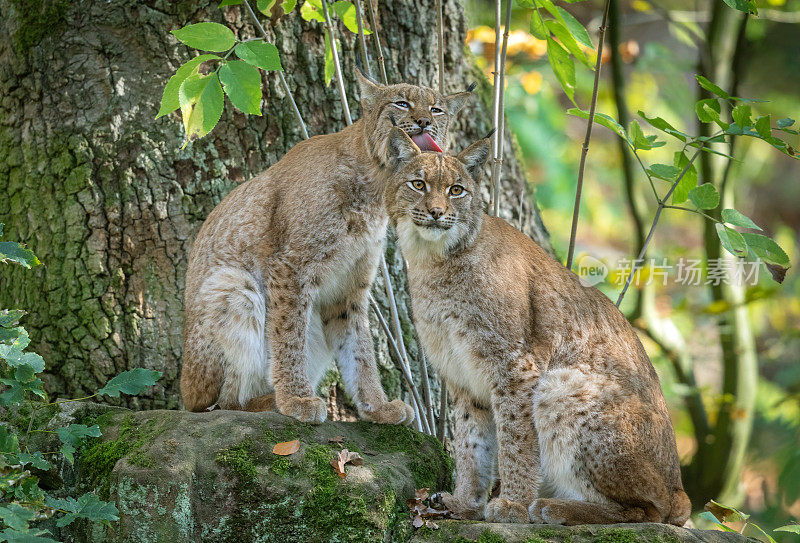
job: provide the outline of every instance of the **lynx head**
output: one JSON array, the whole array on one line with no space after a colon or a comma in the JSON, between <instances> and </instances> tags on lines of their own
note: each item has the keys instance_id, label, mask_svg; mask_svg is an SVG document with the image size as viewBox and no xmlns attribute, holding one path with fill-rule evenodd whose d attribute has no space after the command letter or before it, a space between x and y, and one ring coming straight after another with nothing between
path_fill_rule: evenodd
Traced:
<instances>
[{"instance_id":1,"label":"lynx head","mask_svg":"<svg viewBox=\"0 0 800 543\"><path fill-rule=\"evenodd\" d=\"M390 218L396 229L402 249L408 258L433 254L445 255L456 251L470 244L480 229L483 206L480 193L480 181L485 163L490 153L490 140L485 138L475 142L457 156L448 156L441 153L421 151L404 130L393 128L390 132L388 140L389 167L392 173L386 186L385 200Z\"/></svg>"},{"instance_id":2,"label":"lynx head","mask_svg":"<svg viewBox=\"0 0 800 543\"><path fill-rule=\"evenodd\" d=\"M444 96L430 88L408 84L380 85L374 82L356 70L360 91L362 110L362 117L366 131L368 150L382 165L387 162L386 145L389 132L395 124L408 134L420 150L442 152L448 148L448 131L452 118L464 105L471 94L472 87L466 91Z\"/></svg>"}]
</instances>

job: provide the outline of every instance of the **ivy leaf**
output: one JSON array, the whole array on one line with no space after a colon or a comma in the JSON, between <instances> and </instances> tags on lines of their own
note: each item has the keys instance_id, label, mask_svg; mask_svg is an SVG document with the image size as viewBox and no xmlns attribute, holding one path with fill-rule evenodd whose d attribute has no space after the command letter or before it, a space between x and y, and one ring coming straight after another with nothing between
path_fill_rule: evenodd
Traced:
<instances>
[{"instance_id":1,"label":"ivy leaf","mask_svg":"<svg viewBox=\"0 0 800 543\"><path fill-rule=\"evenodd\" d=\"M645 136L639 124L636 120L630 122L628 131L631 143L635 149L650 150L652 147L649 140Z\"/></svg>"},{"instance_id":2,"label":"ivy leaf","mask_svg":"<svg viewBox=\"0 0 800 543\"><path fill-rule=\"evenodd\" d=\"M186 45L193 48L206 51L219 52L223 52L232 48L236 42L235 37L231 29L221 24L212 22L203 22L189 25L171 32L177 39Z\"/></svg>"},{"instance_id":3,"label":"ivy leaf","mask_svg":"<svg viewBox=\"0 0 800 543\"><path fill-rule=\"evenodd\" d=\"M70 424L69 426L59 428L55 431L62 443L70 444L76 447L80 445L83 440L87 437L98 437L102 435L102 433L98 425L88 426L81 424Z\"/></svg>"},{"instance_id":4,"label":"ivy leaf","mask_svg":"<svg viewBox=\"0 0 800 543\"><path fill-rule=\"evenodd\" d=\"M530 24L530 31L532 35L538 39L542 40L546 40L550 35L549 31L545 25L537 9L533 9Z\"/></svg>"},{"instance_id":5,"label":"ivy leaf","mask_svg":"<svg viewBox=\"0 0 800 543\"><path fill-rule=\"evenodd\" d=\"M606 114L595 112L594 122L611 130L625 140L628 140L625 130L615 119ZM572 108L567 111L568 114L585 119L589 119L589 113L577 108Z\"/></svg>"},{"instance_id":6,"label":"ivy leaf","mask_svg":"<svg viewBox=\"0 0 800 543\"><path fill-rule=\"evenodd\" d=\"M278 49L274 44L256 41L237 44L235 49L236 55L242 60L252 65L267 71L283 70L280 61Z\"/></svg>"},{"instance_id":7,"label":"ivy leaf","mask_svg":"<svg viewBox=\"0 0 800 543\"><path fill-rule=\"evenodd\" d=\"M96 494L92 493L85 493L77 499L70 497L59 499L48 496L45 501L48 507L69 512L65 516L59 519L56 523L58 527L63 527L68 525L80 518L86 519L92 522L100 522L107 525L112 521L119 521L119 512L114 504L100 500Z\"/></svg>"},{"instance_id":8,"label":"ivy leaf","mask_svg":"<svg viewBox=\"0 0 800 543\"><path fill-rule=\"evenodd\" d=\"M179 95L179 90L182 83L191 75L198 73L199 68L202 63L213 59L222 60L219 56L211 54L204 54L196 57L183 64L169 80L164 89L159 110L156 119L168 114L180 108Z\"/></svg>"},{"instance_id":9,"label":"ivy leaf","mask_svg":"<svg viewBox=\"0 0 800 543\"><path fill-rule=\"evenodd\" d=\"M219 77L225 92L235 107L244 113L249 114L261 115L260 105L262 96L261 87L261 76L259 70L253 66L243 61L229 61L219 69Z\"/></svg>"},{"instance_id":10,"label":"ivy leaf","mask_svg":"<svg viewBox=\"0 0 800 543\"><path fill-rule=\"evenodd\" d=\"M546 26L556 37L563 46L580 62L591 69L595 68L591 64L571 33L570 32L565 25L558 21L550 19L545 21Z\"/></svg>"},{"instance_id":11,"label":"ivy leaf","mask_svg":"<svg viewBox=\"0 0 800 543\"><path fill-rule=\"evenodd\" d=\"M305 0L300 10L301 16L304 20L309 21L313 20L321 23L325 23L325 18L322 9L322 5L320 0Z\"/></svg>"},{"instance_id":12,"label":"ivy leaf","mask_svg":"<svg viewBox=\"0 0 800 543\"><path fill-rule=\"evenodd\" d=\"M732 112L732 117L735 123L742 127L751 126L750 114L751 116L751 109L749 105L740 104L735 107Z\"/></svg>"},{"instance_id":13,"label":"ivy leaf","mask_svg":"<svg viewBox=\"0 0 800 543\"><path fill-rule=\"evenodd\" d=\"M674 180L679 174L681 170L674 166L663 164L652 164L648 170L651 176L661 179L669 181Z\"/></svg>"},{"instance_id":14,"label":"ivy leaf","mask_svg":"<svg viewBox=\"0 0 800 543\"><path fill-rule=\"evenodd\" d=\"M21 453L17 454L17 458L22 466L29 464L38 469L43 470L50 470L51 464L42 455L41 451L36 451L32 454L28 453Z\"/></svg>"},{"instance_id":15,"label":"ivy leaf","mask_svg":"<svg viewBox=\"0 0 800 543\"><path fill-rule=\"evenodd\" d=\"M138 394L150 386L153 386L161 376L161 372L144 368L133 368L135 369L123 372L113 378L102 388L98 392L98 394L114 397L119 397L120 393L134 395Z\"/></svg>"},{"instance_id":16,"label":"ivy leaf","mask_svg":"<svg viewBox=\"0 0 800 543\"><path fill-rule=\"evenodd\" d=\"M747 245L744 239L740 233L720 223L716 223L715 226L717 234L723 247L730 253L738 257L743 257L747 256Z\"/></svg>"},{"instance_id":17,"label":"ivy leaf","mask_svg":"<svg viewBox=\"0 0 800 543\"><path fill-rule=\"evenodd\" d=\"M763 230L748 217L735 209L723 209L721 213L721 217L724 222L742 227Z\"/></svg>"},{"instance_id":18,"label":"ivy leaf","mask_svg":"<svg viewBox=\"0 0 800 543\"><path fill-rule=\"evenodd\" d=\"M639 109L638 114L647 121L650 125L671 135L672 135L684 143L689 137L687 134L676 129L667 121L660 117L649 117Z\"/></svg>"},{"instance_id":19,"label":"ivy leaf","mask_svg":"<svg viewBox=\"0 0 800 543\"><path fill-rule=\"evenodd\" d=\"M562 17L561 21L564 23L574 38L579 42L589 48L593 48L593 44L587 31L583 25L572 15L560 6L556 6L556 8Z\"/></svg>"},{"instance_id":20,"label":"ivy leaf","mask_svg":"<svg viewBox=\"0 0 800 543\"><path fill-rule=\"evenodd\" d=\"M683 151L675 153L673 162L679 173L690 166L683 177L678 183L672 194L672 200L673 204L677 205L686 201L691 190L697 186L697 171L694 164L689 165L689 160Z\"/></svg>"},{"instance_id":21,"label":"ivy leaf","mask_svg":"<svg viewBox=\"0 0 800 543\"><path fill-rule=\"evenodd\" d=\"M357 16L355 7L352 2L345 0L339 0L333 3L333 8L348 30L353 33L358 33ZM372 33L368 29L364 28L364 34L367 35Z\"/></svg>"},{"instance_id":22,"label":"ivy leaf","mask_svg":"<svg viewBox=\"0 0 800 543\"><path fill-rule=\"evenodd\" d=\"M696 102L696 113L699 120L704 123L708 123L717 121L720 119L719 115L721 110L720 105L717 99L704 99Z\"/></svg>"},{"instance_id":23,"label":"ivy leaf","mask_svg":"<svg viewBox=\"0 0 800 543\"><path fill-rule=\"evenodd\" d=\"M186 133L187 142L207 135L214 127L221 117L224 102L223 91L217 73L208 75L192 74L181 84L179 92L179 99L183 121Z\"/></svg>"},{"instance_id":24,"label":"ivy leaf","mask_svg":"<svg viewBox=\"0 0 800 543\"><path fill-rule=\"evenodd\" d=\"M720 198L718 191L711 183L705 183L692 189L688 195L690 199L698 209L703 209L707 210L716 208L719 204Z\"/></svg>"},{"instance_id":25,"label":"ivy leaf","mask_svg":"<svg viewBox=\"0 0 800 543\"><path fill-rule=\"evenodd\" d=\"M330 83L335 73L335 66L333 56L333 52L329 35L328 33L325 34L324 69L324 81L326 86L330 85Z\"/></svg>"},{"instance_id":26,"label":"ivy leaf","mask_svg":"<svg viewBox=\"0 0 800 543\"><path fill-rule=\"evenodd\" d=\"M724 99L730 98L730 95L718 86L711 82L706 78L696 73L695 77L701 87L710 92Z\"/></svg>"},{"instance_id":27,"label":"ivy leaf","mask_svg":"<svg viewBox=\"0 0 800 543\"><path fill-rule=\"evenodd\" d=\"M576 83L574 63L565 49L551 38L547 37L547 52L548 60L555 75L565 93L574 104L574 97L575 87Z\"/></svg>"},{"instance_id":28,"label":"ivy leaf","mask_svg":"<svg viewBox=\"0 0 800 543\"><path fill-rule=\"evenodd\" d=\"M4 262L9 261L20 265L28 269L41 263L32 251L28 249L20 243L9 241L0 242L0 262Z\"/></svg>"}]
</instances>

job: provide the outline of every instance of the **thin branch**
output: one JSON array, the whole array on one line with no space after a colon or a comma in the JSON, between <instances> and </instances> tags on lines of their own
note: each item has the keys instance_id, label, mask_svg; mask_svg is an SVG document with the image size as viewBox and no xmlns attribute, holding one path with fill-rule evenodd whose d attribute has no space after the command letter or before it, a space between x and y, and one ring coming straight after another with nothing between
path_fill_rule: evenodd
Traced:
<instances>
[{"instance_id":1,"label":"thin branch","mask_svg":"<svg viewBox=\"0 0 800 543\"><path fill-rule=\"evenodd\" d=\"M499 131L499 107L500 101L499 70L501 55L501 38L502 0L496 0L495 5L495 55L493 73L493 81L492 126L494 130L492 141L492 157L491 172L490 195L490 207L489 212L492 213L494 206L494 201L496 200L495 187L498 174L497 169L498 146L501 135Z\"/></svg>"},{"instance_id":2,"label":"thin branch","mask_svg":"<svg viewBox=\"0 0 800 543\"><path fill-rule=\"evenodd\" d=\"M505 75L505 68L507 52L507 47L510 25L511 8L512 2L507 0L505 22L502 45L499 80L499 104L498 109L499 113L498 126L499 135L497 141L497 152L494 183L494 189L495 197L493 201L493 215L499 216L500 190L500 183L502 172L504 137L504 120L505 122L504 109Z\"/></svg>"},{"instance_id":3,"label":"thin branch","mask_svg":"<svg viewBox=\"0 0 800 543\"><path fill-rule=\"evenodd\" d=\"M632 264L630 273L616 303L616 307L619 308L626 292L630 285L634 275L638 269L639 263L643 260L648 247L651 241L661 213L666 206L665 202L668 200L676 188L678 184L691 167L693 163L702 150L704 144L701 144L681 173L673 183L666 195L658 201L658 204L651 227L637 258Z\"/></svg>"},{"instance_id":4,"label":"thin branch","mask_svg":"<svg viewBox=\"0 0 800 543\"><path fill-rule=\"evenodd\" d=\"M444 380L440 379L440 402L439 417L437 431L437 437L440 442L444 442L447 429L448 395L446 385Z\"/></svg>"},{"instance_id":5,"label":"thin branch","mask_svg":"<svg viewBox=\"0 0 800 543\"><path fill-rule=\"evenodd\" d=\"M306 127L292 93L285 78L283 71L278 71L279 79L282 86L289 100L296 118L300 127L301 133L304 139L308 139L309 137ZM244 3L254 23L264 37L265 41L271 43L268 36L251 7L248 0L244 0Z\"/></svg>"},{"instance_id":6,"label":"thin branch","mask_svg":"<svg viewBox=\"0 0 800 543\"><path fill-rule=\"evenodd\" d=\"M504 122L504 101L505 67L511 10L511 0L506 3L505 23L503 35L502 44L500 38L501 17L502 13L501 0L497 0L496 5L495 28L495 51L493 113L493 127L495 131L493 135L493 158L491 170L491 214L497 216L499 212L499 191L502 168Z\"/></svg>"},{"instance_id":7,"label":"thin branch","mask_svg":"<svg viewBox=\"0 0 800 543\"><path fill-rule=\"evenodd\" d=\"M369 7L368 14L370 18L370 22L372 33L374 46L377 53L377 59L383 85L389 85L388 81L382 49L380 42L376 21L377 18L373 4L373 0L366 0Z\"/></svg>"},{"instance_id":8,"label":"thin branch","mask_svg":"<svg viewBox=\"0 0 800 543\"><path fill-rule=\"evenodd\" d=\"M438 17L438 60L439 64L438 68L439 82L439 90L440 94L444 94L444 38L443 15L443 6L441 0L437 0L436 5Z\"/></svg>"},{"instance_id":9,"label":"thin branch","mask_svg":"<svg viewBox=\"0 0 800 543\"><path fill-rule=\"evenodd\" d=\"M606 0L603 13L603 17L598 34L598 42L597 57L594 78L594 82L586 133L582 149L579 167L572 221L566 268L571 271L573 261L578 221L586 160L588 153L597 100L602 62L602 57L604 40L604 36L607 26L610 0Z\"/></svg>"},{"instance_id":10,"label":"thin branch","mask_svg":"<svg viewBox=\"0 0 800 543\"><path fill-rule=\"evenodd\" d=\"M339 89L341 101L345 117L345 121L348 126L352 125L352 120L345 90L337 48L333 25L329 13L327 5L328 0L322 0L323 11L326 22L333 60L337 85Z\"/></svg>"},{"instance_id":11,"label":"thin branch","mask_svg":"<svg viewBox=\"0 0 800 543\"><path fill-rule=\"evenodd\" d=\"M428 423L431 430L431 435L436 435L436 429L435 418L433 412L433 406L426 358L423 350L419 346L419 355L420 369L423 392L423 396L425 404L426 415L428 419Z\"/></svg>"},{"instance_id":12,"label":"thin branch","mask_svg":"<svg viewBox=\"0 0 800 543\"><path fill-rule=\"evenodd\" d=\"M360 0L354 0L355 6L359 39L359 43L362 55L363 64L367 74L372 78L372 74L368 57L366 41L364 31L362 13Z\"/></svg>"}]
</instances>

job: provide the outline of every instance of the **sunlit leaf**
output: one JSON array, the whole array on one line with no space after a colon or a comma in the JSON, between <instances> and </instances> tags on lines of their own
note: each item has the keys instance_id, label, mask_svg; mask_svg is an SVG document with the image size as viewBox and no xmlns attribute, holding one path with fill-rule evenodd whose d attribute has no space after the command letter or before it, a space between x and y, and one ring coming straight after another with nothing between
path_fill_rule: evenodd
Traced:
<instances>
[{"instance_id":1,"label":"sunlit leaf","mask_svg":"<svg viewBox=\"0 0 800 543\"><path fill-rule=\"evenodd\" d=\"M324 81L326 86L329 85L335 73L335 66L332 48L330 38L328 33L325 34L324 67Z\"/></svg>"},{"instance_id":2,"label":"sunlit leaf","mask_svg":"<svg viewBox=\"0 0 800 543\"><path fill-rule=\"evenodd\" d=\"M719 113L720 115L721 108L717 99L704 99L697 102L695 107L697 116L700 121L704 123L714 122L720 119Z\"/></svg>"},{"instance_id":3,"label":"sunlit leaf","mask_svg":"<svg viewBox=\"0 0 800 543\"><path fill-rule=\"evenodd\" d=\"M157 119L174 111L180 107L179 96L179 90L181 85L186 78L193 74L197 73L201 64L206 61L214 59L221 60L219 56L211 54L204 54L193 58L181 66L169 80L166 85L163 92L160 108L156 118Z\"/></svg>"},{"instance_id":4,"label":"sunlit leaf","mask_svg":"<svg viewBox=\"0 0 800 543\"><path fill-rule=\"evenodd\" d=\"M538 10L534 9L532 12L530 24L530 31L532 35L538 39L542 40L546 40L549 36L549 31L545 25Z\"/></svg>"},{"instance_id":5,"label":"sunlit leaf","mask_svg":"<svg viewBox=\"0 0 800 543\"><path fill-rule=\"evenodd\" d=\"M301 7L300 13L302 18L307 21L311 21L313 20L321 23L325 23L325 18L322 9L321 0L305 0Z\"/></svg>"},{"instance_id":6,"label":"sunlit leaf","mask_svg":"<svg viewBox=\"0 0 800 543\"><path fill-rule=\"evenodd\" d=\"M548 59L555 75L565 93L574 104L574 96L576 80L574 63L570 57L569 53L551 38L547 38L547 51Z\"/></svg>"},{"instance_id":7,"label":"sunlit leaf","mask_svg":"<svg viewBox=\"0 0 800 543\"><path fill-rule=\"evenodd\" d=\"M761 230L761 228L748 217L735 209L723 209L721 213L721 217L724 222L737 226Z\"/></svg>"},{"instance_id":8,"label":"sunlit leaf","mask_svg":"<svg viewBox=\"0 0 800 543\"><path fill-rule=\"evenodd\" d=\"M636 120L630 122L628 131L631 143L635 149L648 150L652 148L649 140L645 136L639 124Z\"/></svg>"},{"instance_id":9,"label":"sunlit leaf","mask_svg":"<svg viewBox=\"0 0 800 543\"><path fill-rule=\"evenodd\" d=\"M244 1L242 0L222 0L219 6L220 8L230 6L239 5Z\"/></svg>"},{"instance_id":10,"label":"sunlit leaf","mask_svg":"<svg viewBox=\"0 0 800 543\"><path fill-rule=\"evenodd\" d=\"M721 244L728 252L738 257L743 257L747 256L747 245L744 239L740 233L720 223L716 223L715 228Z\"/></svg>"},{"instance_id":11,"label":"sunlit leaf","mask_svg":"<svg viewBox=\"0 0 800 543\"><path fill-rule=\"evenodd\" d=\"M222 24L211 22L202 22L189 25L180 29L173 30L171 33L181 42L193 48L206 51L218 52L222 52L226 51L234 46L236 40L232 30Z\"/></svg>"},{"instance_id":12,"label":"sunlit leaf","mask_svg":"<svg viewBox=\"0 0 800 543\"><path fill-rule=\"evenodd\" d=\"M560 6L556 6L556 8L561 15L564 23L576 40L587 47L593 48L593 44L587 31L583 25L572 15Z\"/></svg>"},{"instance_id":13,"label":"sunlit leaf","mask_svg":"<svg viewBox=\"0 0 800 543\"><path fill-rule=\"evenodd\" d=\"M236 55L242 60L252 65L267 71L279 70L283 70L280 61L278 48L273 44L257 41L252 41L238 44L235 49Z\"/></svg>"},{"instance_id":14,"label":"sunlit leaf","mask_svg":"<svg viewBox=\"0 0 800 543\"><path fill-rule=\"evenodd\" d=\"M678 183L672 194L672 203L676 205L685 202L688 198L689 193L693 188L697 186L697 171L694 164L689 165L689 160L683 151L675 153L673 159L674 166L681 172L688 167L685 174Z\"/></svg>"},{"instance_id":15,"label":"sunlit leaf","mask_svg":"<svg viewBox=\"0 0 800 543\"><path fill-rule=\"evenodd\" d=\"M260 105L262 96L261 89L261 75L259 70L253 66L243 61L229 61L219 69L219 78L227 95L235 107L244 113L249 114L261 115Z\"/></svg>"},{"instance_id":16,"label":"sunlit leaf","mask_svg":"<svg viewBox=\"0 0 800 543\"><path fill-rule=\"evenodd\" d=\"M41 263L34 253L23 245L19 243L11 241L0 242L0 262L11 262L16 263L24 267L29 269Z\"/></svg>"},{"instance_id":17,"label":"sunlit leaf","mask_svg":"<svg viewBox=\"0 0 800 543\"><path fill-rule=\"evenodd\" d=\"M638 114L647 121L650 125L671 135L684 142L690 137L686 134L676 129L667 121L660 117L649 117L639 109Z\"/></svg>"},{"instance_id":18,"label":"sunlit leaf","mask_svg":"<svg viewBox=\"0 0 800 543\"><path fill-rule=\"evenodd\" d=\"M716 188L711 183L705 183L692 189L689 193L689 198L697 208L706 210L715 208L719 205L720 197Z\"/></svg>"},{"instance_id":19,"label":"sunlit leaf","mask_svg":"<svg viewBox=\"0 0 800 543\"><path fill-rule=\"evenodd\" d=\"M333 9L345 25L348 30L353 33L358 33L357 16L355 7L352 2L345 0L338 0L332 4ZM372 34L370 30L364 28L364 35Z\"/></svg>"},{"instance_id":20,"label":"sunlit leaf","mask_svg":"<svg viewBox=\"0 0 800 543\"><path fill-rule=\"evenodd\" d=\"M591 69L594 68L587 58L586 55L580 47L575 39L565 25L558 21L551 19L545 21L546 27L552 32L562 45L566 47L569 52L580 62Z\"/></svg>"},{"instance_id":21,"label":"sunlit leaf","mask_svg":"<svg viewBox=\"0 0 800 543\"><path fill-rule=\"evenodd\" d=\"M208 75L192 74L180 85L179 98L181 110L187 141L204 137L213 129L221 117L223 109L223 91L217 73Z\"/></svg>"},{"instance_id":22,"label":"sunlit leaf","mask_svg":"<svg viewBox=\"0 0 800 543\"><path fill-rule=\"evenodd\" d=\"M742 127L751 126L750 114L751 116L751 109L749 105L740 104L733 108L732 117L735 123Z\"/></svg>"},{"instance_id":23,"label":"sunlit leaf","mask_svg":"<svg viewBox=\"0 0 800 543\"><path fill-rule=\"evenodd\" d=\"M765 116L759 116L755 123L755 128L760 137L765 138L771 137L771 125L770 114Z\"/></svg>"},{"instance_id":24,"label":"sunlit leaf","mask_svg":"<svg viewBox=\"0 0 800 543\"><path fill-rule=\"evenodd\" d=\"M664 164L660 164L653 164L648 168L648 172L651 176L669 181L676 179L679 174L681 170L674 166Z\"/></svg>"},{"instance_id":25,"label":"sunlit leaf","mask_svg":"<svg viewBox=\"0 0 800 543\"><path fill-rule=\"evenodd\" d=\"M790 264L789 258L783 250L775 241L768 237L760 234L744 232L742 234L747 244L756 256L768 263L782 266L788 268Z\"/></svg>"},{"instance_id":26,"label":"sunlit leaf","mask_svg":"<svg viewBox=\"0 0 800 543\"><path fill-rule=\"evenodd\" d=\"M695 77L701 87L710 92L722 98L726 99L730 98L730 95L718 86L711 82L706 78L696 73Z\"/></svg>"},{"instance_id":27,"label":"sunlit leaf","mask_svg":"<svg viewBox=\"0 0 800 543\"><path fill-rule=\"evenodd\" d=\"M625 140L628 140L625 130L615 119L606 114L596 112L594 118L594 122L603 126L611 130ZM566 113L585 119L589 119L589 113L577 108L571 108Z\"/></svg>"},{"instance_id":28,"label":"sunlit leaf","mask_svg":"<svg viewBox=\"0 0 800 543\"><path fill-rule=\"evenodd\" d=\"M153 386L161 376L161 372L144 368L133 368L135 369L123 372L113 378L102 388L97 393L117 398L122 393L133 395L138 394L150 386Z\"/></svg>"},{"instance_id":29,"label":"sunlit leaf","mask_svg":"<svg viewBox=\"0 0 800 543\"><path fill-rule=\"evenodd\" d=\"M776 528L775 529L774 531L778 531L789 532L797 534L800 534L800 524L794 524L790 525L787 525Z\"/></svg>"}]
</instances>

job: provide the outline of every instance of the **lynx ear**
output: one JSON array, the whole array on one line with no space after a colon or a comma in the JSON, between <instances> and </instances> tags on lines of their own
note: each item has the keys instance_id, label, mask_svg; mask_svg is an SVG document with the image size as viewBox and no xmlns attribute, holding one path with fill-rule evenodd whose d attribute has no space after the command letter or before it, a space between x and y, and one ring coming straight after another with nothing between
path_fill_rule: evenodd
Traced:
<instances>
[{"instance_id":1,"label":"lynx ear","mask_svg":"<svg viewBox=\"0 0 800 543\"><path fill-rule=\"evenodd\" d=\"M484 138L474 143L459 154L457 158L462 162L470 175L477 183L483 175L483 168L490 153L491 143L489 138Z\"/></svg>"},{"instance_id":2,"label":"lynx ear","mask_svg":"<svg viewBox=\"0 0 800 543\"><path fill-rule=\"evenodd\" d=\"M403 166L416 156L420 154L419 148L403 130L397 127L393 127L390 132L388 138L388 161L392 168L396 170Z\"/></svg>"},{"instance_id":3,"label":"lynx ear","mask_svg":"<svg viewBox=\"0 0 800 543\"><path fill-rule=\"evenodd\" d=\"M360 101L363 108L371 108L375 103L381 91L384 87L374 82L357 67L355 70L357 82L359 87Z\"/></svg>"},{"instance_id":4,"label":"lynx ear","mask_svg":"<svg viewBox=\"0 0 800 543\"><path fill-rule=\"evenodd\" d=\"M466 91L445 96L444 95L444 100L447 105L448 112L452 115L458 112L466 104L467 100L471 97L472 94L471 89Z\"/></svg>"}]
</instances>

